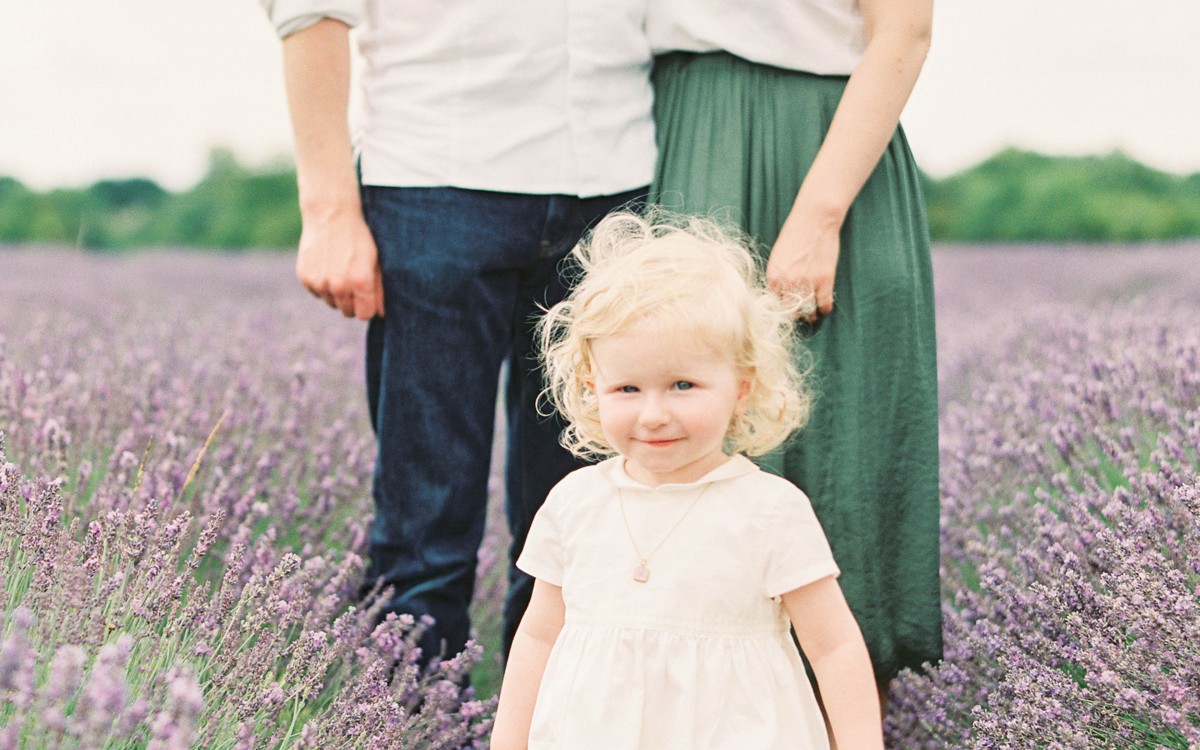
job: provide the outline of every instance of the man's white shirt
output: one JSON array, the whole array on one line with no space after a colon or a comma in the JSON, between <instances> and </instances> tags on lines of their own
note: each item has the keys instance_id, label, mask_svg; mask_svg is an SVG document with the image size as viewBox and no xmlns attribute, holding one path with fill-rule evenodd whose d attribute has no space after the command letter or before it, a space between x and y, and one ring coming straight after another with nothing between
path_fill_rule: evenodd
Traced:
<instances>
[{"instance_id":1,"label":"man's white shirt","mask_svg":"<svg viewBox=\"0 0 1200 750\"><path fill-rule=\"evenodd\" d=\"M365 63L363 70L364 123L359 139L363 184L415 187L443 186L529 194L608 195L648 185L653 175L655 150L649 70L652 61L645 31L646 0L260 0L280 36L285 37L327 16L357 28L356 39Z\"/></svg>"}]
</instances>

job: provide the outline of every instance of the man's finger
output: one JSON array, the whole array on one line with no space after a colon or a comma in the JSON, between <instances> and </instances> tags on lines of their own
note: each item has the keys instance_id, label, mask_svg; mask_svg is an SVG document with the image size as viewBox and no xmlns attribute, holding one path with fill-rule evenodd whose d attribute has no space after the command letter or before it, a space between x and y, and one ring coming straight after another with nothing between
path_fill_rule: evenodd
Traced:
<instances>
[{"instance_id":1,"label":"man's finger","mask_svg":"<svg viewBox=\"0 0 1200 750\"><path fill-rule=\"evenodd\" d=\"M371 319L375 315L377 307L374 290L358 292L354 296L354 315L357 319L366 321Z\"/></svg>"},{"instance_id":2,"label":"man's finger","mask_svg":"<svg viewBox=\"0 0 1200 750\"><path fill-rule=\"evenodd\" d=\"M327 285L318 286L305 284L306 288L315 296L323 301L329 306L336 309L337 307L336 300L333 294Z\"/></svg>"},{"instance_id":3,"label":"man's finger","mask_svg":"<svg viewBox=\"0 0 1200 750\"><path fill-rule=\"evenodd\" d=\"M384 294L384 290L382 277L382 273L378 265L374 274L375 290L375 299L376 309L375 314L379 317L384 317L385 313Z\"/></svg>"},{"instance_id":4,"label":"man's finger","mask_svg":"<svg viewBox=\"0 0 1200 750\"><path fill-rule=\"evenodd\" d=\"M350 289L342 289L341 291L334 293L333 298L335 308L342 312L345 317L353 317L355 313L355 295Z\"/></svg>"},{"instance_id":5,"label":"man's finger","mask_svg":"<svg viewBox=\"0 0 1200 750\"><path fill-rule=\"evenodd\" d=\"M319 282L310 277L307 274L297 271L297 277L302 286L312 295L322 300L330 307L337 308L336 300L327 282Z\"/></svg>"}]
</instances>

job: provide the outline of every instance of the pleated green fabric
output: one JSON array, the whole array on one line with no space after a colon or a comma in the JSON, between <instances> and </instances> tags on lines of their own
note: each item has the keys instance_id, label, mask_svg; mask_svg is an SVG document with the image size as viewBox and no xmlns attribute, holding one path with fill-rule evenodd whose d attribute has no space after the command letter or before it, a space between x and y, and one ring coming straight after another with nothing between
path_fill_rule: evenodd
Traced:
<instances>
[{"instance_id":1,"label":"pleated green fabric","mask_svg":"<svg viewBox=\"0 0 1200 750\"><path fill-rule=\"evenodd\" d=\"M899 670L942 658L939 576L939 522L937 384L932 274L927 227L917 171L902 131L898 131L849 212L843 227L832 314L802 331L811 359L811 383L816 397L809 424L780 451L759 461L767 468L787 477L809 494L842 572L840 583L864 633L878 680L890 680ZM846 77L820 76L758 65L724 53L674 53L656 59L654 77L660 158L650 199L673 211L706 214L737 224L769 251L823 139L846 84Z\"/></svg>"}]
</instances>

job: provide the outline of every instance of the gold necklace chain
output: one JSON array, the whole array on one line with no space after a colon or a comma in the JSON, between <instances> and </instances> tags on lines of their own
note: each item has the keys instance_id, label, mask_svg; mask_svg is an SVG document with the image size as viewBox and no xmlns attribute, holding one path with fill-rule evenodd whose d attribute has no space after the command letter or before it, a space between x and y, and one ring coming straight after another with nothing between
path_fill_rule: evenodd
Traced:
<instances>
[{"instance_id":1,"label":"gold necklace chain","mask_svg":"<svg viewBox=\"0 0 1200 750\"><path fill-rule=\"evenodd\" d=\"M712 485L711 481L701 491L649 553L643 556L640 552L628 521L624 506L622 489L618 487L618 502L625 530L638 561L633 570L633 580L640 583L648 582L650 574L648 559L654 555L674 532Z\"/></svg>"}]
</instances>

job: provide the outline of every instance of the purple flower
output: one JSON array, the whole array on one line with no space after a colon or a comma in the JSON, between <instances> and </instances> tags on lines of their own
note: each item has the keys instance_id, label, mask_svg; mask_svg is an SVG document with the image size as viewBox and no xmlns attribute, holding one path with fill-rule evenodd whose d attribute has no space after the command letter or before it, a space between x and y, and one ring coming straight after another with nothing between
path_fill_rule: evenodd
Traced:
<instances>
[{"instance_id":1,"label":"purple flower","mask_svg":"<svg viewBox=\"0 0 1200 750\"><path fill-rule=\"evenodd\" d=\"M115 642L107 644L102 648L84 685L72 717L81 736L89 742L102 743L118 725L129 699L129 687L124 673L133 645L132 637L122 634Z\"/></svg>"},{"instance_id":2,"label":"purple flower","mask_svg":"<svg viewBox=\"0 0 1200 750\"><path fill-rule=\"evenodd\" d=\"M32 643L30 632L35 620L32 612L24 607L19 607L9 616L9 634L0 645L0 697L9 700L21 707L27 706L32 698L34 674L37 655Z\"/></svg>"},{"instance_id":3,"label":"purple flower","mask_svg":"<svg viewBox=\"0 0 1200 750\"><path fill-rule=\"evenodd\" d=\"M152 736L147 750L188 750L197 737L197 719L204 705L203 693L194 675L184 670L173 670L166 675L167 685L167 699L165 705L151 724Z\"/></svg>"}]
</instances>

